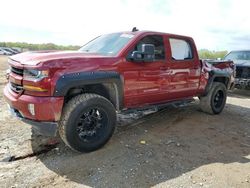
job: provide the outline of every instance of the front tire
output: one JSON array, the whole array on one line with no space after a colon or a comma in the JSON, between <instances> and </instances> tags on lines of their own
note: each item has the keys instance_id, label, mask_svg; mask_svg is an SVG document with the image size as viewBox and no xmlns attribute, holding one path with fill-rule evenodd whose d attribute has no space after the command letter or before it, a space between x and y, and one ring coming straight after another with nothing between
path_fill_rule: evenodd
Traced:
<instances>
[{"instance_id":1,"label":"front tire","mask_svg":"<svg viewBox=\"0 0 250 188\"><path fill-rule=\"evenodd\" d=\"M202 111L211 114L217 114L221 113L224 108L226 101L227 95L227 91L226 86L222 83L218 82L214 82L210 90L206 96L200 97L200 107Z\"/></svg>"},{"instance_id":2,"label":"front tire","mask_svg":"<svg viewBox=\"0 0 250 188\"><path fill-rule=\"evenodd\" d=\"M110 101L103 97L95 94L82 94L73 98L65 105L59 125L59 133L62 139L68 146L74 150L81 152L88 152L96 150L100 148L108 142L112 135L114 131L116 122L116 112L114 107Z\"/></svg>"}]
</instances>

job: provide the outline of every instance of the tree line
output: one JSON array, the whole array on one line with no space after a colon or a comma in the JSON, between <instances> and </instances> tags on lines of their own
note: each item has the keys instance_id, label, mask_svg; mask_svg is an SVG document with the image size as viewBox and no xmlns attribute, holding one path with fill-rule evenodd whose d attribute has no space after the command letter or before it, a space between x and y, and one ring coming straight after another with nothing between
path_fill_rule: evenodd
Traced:
<instances>
[{"instance_id":1,"label":"tree line","mask_svg":"<svg viewBox=\"0 0 250 188\"><path fill-rule=\"evenodd\" d=\"M32 44L24 42L0 42L0 47L16 47L27 50L76 50L80 48L80 46L74 45L57 45L52 43L36 44ZM213 59L222 58L229 52L225 51L211 51L206 49L202 49L198 51L200 59Z\"/></svg>"},{"instance_id":2,"label":"tree line","mask_svg":"<svg viewBox=\"0 0 250 188\"><path fill-rule=\"evenodd\" d=\"M206 49L202 49L198 51L199 55L200 58L203 59L213 59L222 58L229 52L225 50L226 51L211 51Z\"/></svg>"},{"instance_id":3,"label":"tree line","mask_svg":"<svg viewBox=\"0 0 250 188\"><path fill-rule=\"evenodd\" d=\"M52 43L36 44L32 44L24 42L0 42L0 47L15 47L20 48L26 50L76 50L80 48L80 46L74 45L66 45L68 46L61 45L57 45Z\"/></svg>"}]
</instances>

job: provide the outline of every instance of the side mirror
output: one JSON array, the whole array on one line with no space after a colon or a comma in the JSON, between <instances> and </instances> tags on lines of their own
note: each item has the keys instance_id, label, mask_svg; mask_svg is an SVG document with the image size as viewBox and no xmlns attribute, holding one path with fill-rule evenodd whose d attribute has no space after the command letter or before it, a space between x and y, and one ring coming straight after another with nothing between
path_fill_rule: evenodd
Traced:
<instances>
[{"instance_id":1,"label":"side mirror","mask_svg":"<svg viewBox=\"0 0 250 188\"><path fill-rule=\"evenodd\" d=\"M143 56L142 52L137 51L133 51L131 55L131 59L136 62L144 61L143 60Z\"/></svg>"},{"instance_id":2,"label":"side mirror","mask_svg":"<svg viewBox=\"0 0 250 188\"><path fill-rule=\"evenodd\" d=\"M131 59L134 61L139 62L141 61L146 62L150 62L154 61L155 57L155 48L153 44L142 44L142 50L140 51L133 51L131 55Z\"/></svg>"}]
</instances>

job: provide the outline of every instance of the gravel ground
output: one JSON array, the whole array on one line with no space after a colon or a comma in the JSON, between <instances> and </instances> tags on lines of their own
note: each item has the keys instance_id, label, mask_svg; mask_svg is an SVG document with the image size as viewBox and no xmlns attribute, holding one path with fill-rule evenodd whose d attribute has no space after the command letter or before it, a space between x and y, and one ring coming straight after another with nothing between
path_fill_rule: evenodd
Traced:
<instances>
[{"instance_id":1,"label":"gravel ground","mask_svg":"<svg viewBox=\"0 0 250 188\"><path fill-rule=\"evenodd\" d=\"M196 101L188 105L176 108L168 107L158 112L150 111L139 113L123 114L119 115L119 122L115 133L110 142L101 149L95 152L84 154L80 154L72 151L63 144L58 138L50 139L49 145L44 145L42 141L44 137L33 135L30 127L10 116L1 91L0 99L0 187L102 187L224 187L250 187L250 91L237 91L229 94L225 110L219 115L210 115L200 112ZM2 92L5 81L6 58L0 56L0 88Z\"/></svg>"}]
</instances>

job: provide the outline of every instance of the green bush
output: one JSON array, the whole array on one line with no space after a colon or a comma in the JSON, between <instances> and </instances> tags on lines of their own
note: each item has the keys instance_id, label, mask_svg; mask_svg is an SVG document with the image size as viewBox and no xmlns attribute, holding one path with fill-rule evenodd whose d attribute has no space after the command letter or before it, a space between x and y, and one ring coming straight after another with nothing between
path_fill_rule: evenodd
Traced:
<instances>
[{"instance_id":1,"label":"green bush","mask_svg":"<svg viewBox=\"0 0 250 188\"><path fill-rule=\"evenodd\" d=\"M225 51L210 51L206 49L202 49L198 51L199 57L202 59L213 59L222 58L229 52Z\"/></svg>"}]
</instances>

